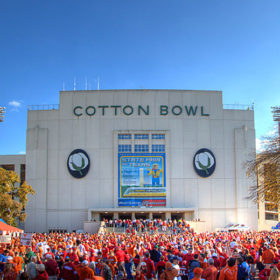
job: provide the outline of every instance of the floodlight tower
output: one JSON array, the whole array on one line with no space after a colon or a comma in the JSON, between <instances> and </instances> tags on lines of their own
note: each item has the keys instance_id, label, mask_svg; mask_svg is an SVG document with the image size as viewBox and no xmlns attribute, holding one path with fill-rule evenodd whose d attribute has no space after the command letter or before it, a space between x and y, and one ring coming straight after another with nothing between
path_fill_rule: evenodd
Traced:
<instances>
[{"instance_id":1,"label":"floodlight tower","mask_svg":"<svg viewBox=\"0 0 280 280\"><path fill-rule=\"evenodd\" d=\"M0 122L3 122L5 111L6 108L1 106L0 107Z\"/></svg>"},{"instance_id":2,"label":"floodlight tower","mask_svg":"<svg viewBox=\"0 0 280 280\"><path fill-rule=\"evenodd\" d=\"M280 106L274 106L276 107L272 107L273 120L278 123L278 131L279 143L280 141Z\"/></svg>"}]
</instances>

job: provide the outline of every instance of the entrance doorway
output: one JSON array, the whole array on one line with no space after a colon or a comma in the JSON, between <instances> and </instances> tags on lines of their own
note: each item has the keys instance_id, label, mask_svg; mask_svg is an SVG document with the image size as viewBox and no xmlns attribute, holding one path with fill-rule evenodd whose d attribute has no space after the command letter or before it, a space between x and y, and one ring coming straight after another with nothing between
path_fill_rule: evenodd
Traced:
<instances>
[{"instance_id":1,"label":"entrance doorway","mask_svg":"<svg viewBox=\"0 0 280 280\"><path fill-rule=\"evenodd\" d=\"M149 218L149 213L135 213L135 218L138 219L143 219L144 220Z\"/></svg>"},{"instance_id":2,"label":"entrance doorway","mask_svg":"<svg viewBox=\"0 0 280 280\"><path fill-rule=\"evenodd\" d=\"M171 219L174 220L176 219L177 221L181 219L183 219L183 213L172 213L171 215Z\"/></svg>"},{"instance_id":3,"label":"entrance doorway","mask_svg":"<svg viewBox=\"0 0 280 280\"><path fill-rule=\"evenodd\" d=\"M106 220L110 221L108 220L113 220L113 213L100 213L100 221Z\"/></svg>"},{"instance_id":4,"label":"entrance doorway","mask_svg":"<svg viewBox=\"0 0 280 280\"><path fill-rule=\"evenodd\" d=\"M130 219L130 221L132 217L131 213L119 213L119 219L123 220L126 219Z\"/></svg>"},{"instance_id":5,"label":"entrance doorway","mask_svg":"<svg viewBox=\"0 0 280 280\"><path fill-rule=\"evenodd\" d=\"M153 213L153 219L158 219L165 220L165 213Z\"/></svg>"}]
</instances>

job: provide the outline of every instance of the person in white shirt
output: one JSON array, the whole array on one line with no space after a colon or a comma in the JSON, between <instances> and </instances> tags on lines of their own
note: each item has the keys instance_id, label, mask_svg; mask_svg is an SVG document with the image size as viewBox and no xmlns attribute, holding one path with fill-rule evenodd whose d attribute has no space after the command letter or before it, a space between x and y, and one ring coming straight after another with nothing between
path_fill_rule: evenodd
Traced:
<instances>
[{"instance_id":1,"label":"person in white shirt","mask_svg":"<svg viewBox=\"0 0 280 280\"><path fill-rule=\"evenodd\" d=\"M173 262L172 265L178 272L178 276L174 277L174 280L181 280L181 276L180 275L179 277L180 273L179 258L176 256L175 256L172 261Z\"/></svg>"}]
</instances>

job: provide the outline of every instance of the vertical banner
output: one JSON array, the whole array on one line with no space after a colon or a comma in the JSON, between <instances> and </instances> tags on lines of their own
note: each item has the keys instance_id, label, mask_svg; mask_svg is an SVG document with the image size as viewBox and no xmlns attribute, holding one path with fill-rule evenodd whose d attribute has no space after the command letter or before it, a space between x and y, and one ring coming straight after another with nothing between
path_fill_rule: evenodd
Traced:
<instances>
[{"instance_id":1,"label":"vertical banner","mask_svg":"<svg viewBox=\"0 0 280 280\"><path fill-rule=\"evenodd\" d=\"M165 153L119 153L118 156L118 206L134 206L138 207L145 206L161 207L166 206L166 188L165 165Z\"/></svg>"}]
</instances>

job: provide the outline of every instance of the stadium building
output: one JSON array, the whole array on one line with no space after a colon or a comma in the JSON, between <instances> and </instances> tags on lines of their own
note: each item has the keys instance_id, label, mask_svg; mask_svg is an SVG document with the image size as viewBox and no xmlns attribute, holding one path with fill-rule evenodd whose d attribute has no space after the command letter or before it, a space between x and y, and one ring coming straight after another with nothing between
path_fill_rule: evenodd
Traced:
<instances>
[{"instance_id":1,"label":"stadium building","mask_svg":"<svg viewBox=\"0 0 280 280\"><path fill-rule=\"evenodd\" d=\"M82 229L86 221L99 220L103 218L129 218L198 219L205 222L205 230L212 230L230 223L243 223L257 230L257 206L246 199L252 181L246 175L244 164L249 156L255 153L254 111L248 107L241 109L224 109L221 91L159 90L100 90L98 91L60 91L60 103L56 106L30 106L28 113L26 155L10 156L0 156L0 164L21 173L37 192L30 199L26 209L27 217L25 224L25 231L46 232L53 229L64 229L68 231Z\"/></svg>"}]
</instances>

